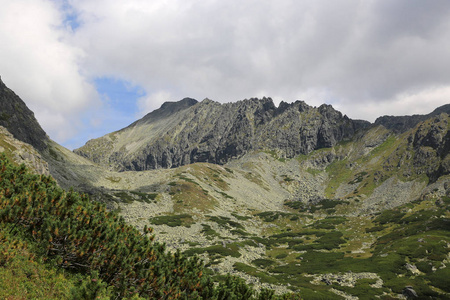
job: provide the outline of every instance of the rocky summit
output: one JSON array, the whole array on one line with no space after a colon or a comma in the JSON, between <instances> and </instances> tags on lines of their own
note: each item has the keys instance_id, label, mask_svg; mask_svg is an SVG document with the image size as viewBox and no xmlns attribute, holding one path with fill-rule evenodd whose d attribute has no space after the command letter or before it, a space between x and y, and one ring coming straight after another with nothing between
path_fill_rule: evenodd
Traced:
<instances>
[{"instance_id":1,"label":"rocky summit","mask_svg":"<svg viewBox=\"0 0 450 300\"><path fill-rule=\"evenodd\" d=\"M249 99L223 105L208 99L199 102L190 98L167 103L125 128L89 142L73 152L49 140L21 99L1 83L0 126L0 150L16 163L25 163L32 171L53 176L61 187L87 193L92 201L104 203L111 214L120 214L121 220L144 233L149 226L153 228L155 243L163 242L169 251L180 251L183 257L199 257L205 265L204 274L220 285L227 281L225 275L235 275L262 292L270 289L267 295L251 299L278 299L269 295L296 292L303 299L450 299L450 105L444 105L425 115L379 117L374 123L350 119L329 105L313 107L302 101L283 103L276 107L270 98ZM0 193L0 201L12 196L10 182L2 182L9 187ZM87 277L83 284L77 283L84 292L97 278ZM29 234L28 223L19 218L12 218L13 225L22 224ZM60 228L53 228L46 233L61 240ZM115 253L126 253L121 242L118 252L115 244L107 247ZM37 276L23 276L28 283ZM86 212L79 220L86 220L91 222ZM20 203L32 201L28 194ZM63 224L69 224L68 220L58 216ZM65 258L77 258L64 252ZM74 209L80 213L84 210L79 206ZM40 253L56 254L43 249ZM50 213L53 205L45 205ZM65 262L56 268L67 267ZM123 231L123 224L115 229ZM85 241L95 240L95 235Z\"/></svg>"},{"instance_id":2,"label":"rocky summit","mask_svg":"<svg viewBox=\"0 0 450 300\"><path fill-rule=\"evenodd\" d=\"M309 106L301 100L290 104L283 102L277 108L270 98L244 100L232 103L222 104L206 99L200 102L188 98L174 103L166 102L158 109L128 127L95 140L91 140L84 146L74 152L93 161L120 171L130 170L137 171L162 168L172 168L198 162L206 162L218 164L224 164L251 151L264 150L276 151L279 156L289 158L302 154L307 154L317 149L331 147L344 140L348 140L359 130L367 127L369 122L352 120L342 114L329 105L322 105L318 108Z\"/></svg>"}]
</instances>

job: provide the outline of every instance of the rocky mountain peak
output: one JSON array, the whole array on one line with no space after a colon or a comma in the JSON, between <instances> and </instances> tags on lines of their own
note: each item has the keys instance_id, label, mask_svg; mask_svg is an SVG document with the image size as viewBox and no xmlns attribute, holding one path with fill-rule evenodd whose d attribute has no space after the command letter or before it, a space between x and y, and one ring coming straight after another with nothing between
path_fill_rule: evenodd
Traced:
<instances>
[{"instance_id":1,"label":"rocky mountain peak","mask_svg":"<svg viewBox=\"0 0 450 300\"><path fill-rule=\"evenodd\" d=\"M143 170L159 168L171 168L196 162L206 162L222 164L239 157L251 151L277 151L282 156L290 158L301 153L306 154L321 147L331 147L340 141L352 137L355 131L368 126L368 122L354 122L337 111L330 105L323 105L318 108L312 107L300 100L290 104L283 101L277 109L272 99L264 97L260 99L254 98L223 104L206 99L199 103L192 99L184 99L178 102L167 103L158 109L123 130L96 140L92 140L75 152L94 161L122 171L127 170Z\"/></svg>"},{"instance_id":2,"label":"rocky mountain peak","mask_svg":"<svg viewBox=\"0 0 450 300\"><path fill-rule=\"evenodd\" d=\"M46 148L46 142L49 138L41 127L35 117L33 112L28 108L22 99L6 86L0 78L0 126L4 127L17 139L23 142L30 144L40 151Z\"/></svg>"},{"instance_id":3,"label":"rocky mountain peak","mask_svg":"<svg viewBox=\"0 0 450 300\"><path fill-rule=\"evenodd\" d=\"M138 124L153 122L160 119L168 117L171 115L186 109L198 103L198 101L194 99L190 98L185 98L181 100L176 102L164 102L159 109L153 111L144 116L143 118L131 124L129 127L132 127Z\"/></svg>"},{"instance_id":4,"label":"rocky mountain peak","mask_svg":"<svg viewBox=\"0 0 450 300\"><path fill-rule=\"evenodd\" d=\"M166 111L170 113L173 113L187 108L198 103L198 101L194 99L190 98L185 98L181 100L176 102L164 102L161 107L160 110L162 111Z\"/></svg>"}]
</instances>

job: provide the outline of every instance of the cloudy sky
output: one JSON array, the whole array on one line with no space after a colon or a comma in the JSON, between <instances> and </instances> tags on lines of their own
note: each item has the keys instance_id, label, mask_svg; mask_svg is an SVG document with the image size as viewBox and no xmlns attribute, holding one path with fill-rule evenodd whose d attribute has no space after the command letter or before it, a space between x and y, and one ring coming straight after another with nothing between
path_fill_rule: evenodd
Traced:
<instances>
[{"instance_id":1,"label":"cloudy sky","mask_svg":"<svg viewBox=\"0 0 450 300\"><path fill-rule=\"evenodd\" d=\"M221 102L230 102L253 97L271 96L276 103L303 100L312 105L331 104L349 117L374 121L377 116L430 113L436 107L450 102L450 0L392 0L159 0L0 0L0 75L5 84L17 93L35 113L36 117L51 138L71 149L81 146L88 140L122 128L168 101L176 101L188 96L200 100L207 98Z\"/></svg>"}]
</instances>

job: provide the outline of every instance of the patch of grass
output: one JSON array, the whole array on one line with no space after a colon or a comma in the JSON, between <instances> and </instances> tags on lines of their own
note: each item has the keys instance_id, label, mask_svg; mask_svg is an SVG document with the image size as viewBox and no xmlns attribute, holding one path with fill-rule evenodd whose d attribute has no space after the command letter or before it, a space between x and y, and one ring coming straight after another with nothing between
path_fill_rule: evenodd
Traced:
<instances>
[{"instance_id":1,"label":"patch of grass","mask_svg":"<svg viewBox=\"0 0 450 300\"><path fill-rule=\"evenodd\" d=\"M384 211L374 219L374 222L378 223L382 225L389 223L400 223L402 218L407 213L399 211L399 209L394 209L392 210L386 210Z\"/></svg>"},{"instance_id":2,"label":"patch of grass","mask_svg":"<svg viewBox=\"0 0 450 300\"><path fill-rule=\"evenodd\" d=\"M216 231L212 229L210 225L205 224L201 224L203 228L201 232L205 235L207 239L211 240L215 238L216 237L220 237L220 236Z\"/></svg>"},{"instance_id":3,"label":"patch of grass","mask_svg":"<svg viewBox=\"0 0 450 300\"><path fill-rule=\"evenodd\" d=\"M177 174L176 176L182 180L198 185L199 185L196 181L181 174Z\"/></svg>"},{"instance_id":4,"label":"patch of grass","mask_svg":"<svg viewBox=\"0 0 450 300\"><path fill-rule=\"evenodd\" d=\"M249 236L250 234L244 230L240 229L234 229L229 231L231 232L231 233L235 235L239 235L243 237Z\"/></svg>"},{"instance_id":5,"label":"patch of grass","mask_svg":"<svg viewBox=\"0 0 450 300\"><path fill-rule=\"evenodd\" d=\"M51 147L49 147L49 153L52 158L56 160L60 160L60 158L57 151Z\"/></svg>"},{"instance_id":6,"label":"patch of grass","mask_svg":"<svg viewBox=\"0 0 450 300\"><path fill-rule=\"evenodd\" d=\"M241 256L236 246L232 244L224 246L222 245L213 245L208 247L202 248L195 248L189 249L184 252L185 255L190 256L197 254L201 254L207 252L209 256L214 257L212 258L218 257L222 257L229 256L237 258Z\"/></svg>"},{"instance_id":7,"label":"patch of grass","mask_svg":"<svg viewBox=\"0 0 450 300\"><path fill-rule=\"evenodd\" d=\"M311 168L307 168L306 171L312 175L315 176L323 172L322 171L322 170L315 169Z\"/></svg>"},{"instance_id":8,"label":"patch of grass","mask_svg":"<svg viewBox=\"0 0 450 300\"><path fill-rule=\"evenodd\" d=\"M182 214L178 215L173 215L159 216L153 217L149 219L150 223L156 225L166 225L172 227L182 226L186 227L190 227L193 222L194 222L191 215L185 214Z\"/></svg>"},{"instance_id":9,"label":"patch of grass","mask_svg":"<svg viewBox=\"0 0 450 300\"><path fill-rule=\"evenodd\" d=\"M235 229L239 229L244 230L245 228L240 224L234 221L227 217L217 216L208 216L210 221L214 222L223 227L223 228L230 229L234 228Z\"/></svg>"},{"instance_id":10,"label":"patch of grass","mask_svg":"<svg viewBox=\"0 0 450 300\"><path fill-rule=\"evenodd\" d=\"M436 270L436 272L428 274L426 277L431 283L434 286L448 293L450 293L450 268L446 267Z\"/></svg>"},{"instance_id":11,"label":"patch of grass","mask_svg":"<svg viewBox=\"0 0 450 300\"><path fill-rule=\"evenodd\" d=\"M255 174L251 172L248 172L243 174L244 178L256 184L266 190L269 191L270 189L267 184L262 178L260 175Z\"/></svg>"},{"instance_id":12,"label":"patch of grass","mask_svg":"<svg viewBox=\"0 0 450 300\"><path fill-rule=\"evenodd\" d=\"M117 183L121 181L122 178L120 177L116 177L111 176L104 178L106 179L113 183Z\"/></svg>"},{"instance_id":13,"label":"patch of grass","mask_svg":"<svg viewBox=\"0 0 450 300\"><path fill-rule=\"evenodd\" d=\"M362 181L364 178L368 173L364 171L365 172L362 172L355 174L353 180L347 183L350 184L354 184L362 182Z\"/></svg>"},{"instance_id":14,"label":"patch of grass","mask_svg":"<svg viewBox=\"0 0 450 300\"><path fill-rule=\"evenodd\" d=\"M239 215L236 213L232 213L230 214L238 220L245 221L251 219L253 218L249 216L243 216Z\"/></svg>"},{"instance_id":15,"label":"patch of grass","mask_svg":"<svg viewBox=\"0 0 450 300\"><path fill-rule=\"evenodd\" d=\"M326 167L326 170L329 175L329 181L325 190L326 197L330 198L334 198L337 189L343 182L348 182L353 172L347 167L348 159L343 160L336 160Z\"/></svg>"},{"instance_id":16,"label":"patch of grass","mask_svg":"<svg viewBox=\"0 0 450 300\"><path fill-rule=\"evenodd\" d=\"M123 202L128 203L132 203L135 199L126 192L125 191L121 191L119 192L115 192L114 195L115 196L122 200Z\"/></svg>"},{"instance_id":17,"label":"patch of grass","mask_svg":"<svg viewBox=\"0 0 450 300\"><path fill-rule=\"evenodd\" d=\"M3 113L0 113L0 120L3 121L9 122L9 121L11 117L11 115L5 112L1 112Z\"/></svg>"},{"instance_id":18,"label":"patch of grass","mask_svg":"<svg viewBox=\"0 0 450 300\"><path fill-rule=\"evenodd\" d=\"M292 209L299 210L297 211L304 212L308 212L313 213L320 210L324 210L330 212L328 213L332 213L329 209L334 209L336 206L341 205L348 205L349 203L350 202L344 200L328 199L322 199L314 203L305 203L301 201L297 200L285 200L284 205Z\"/></svg>"},{"instance_id":19,"label":"patch of grass","mask_svg":"<svg viewBox=\"0 0 450 300\"><path fill-rule=\"evenodd\" d=\"M282 175L284 183L285 182L291 182L295 180L291 178L287 175Z\"/></svg>"},{"instance_id":20,"label":"patch of grass","mask_svg":"<svg viewBox=\"0 0 450 300\"><path fill-rule=\"evenodd\" d=\"M287 257L289 255L286 253L281 253L277 255L274 257L277 259L283 259Z\"/></svg>"},{"instance_id":21,"label":"patch of grass","mask_svg":"<svg viewBox=\"0 0 450 300\"><path fill-rule=\"evenodd\" d=\"M335 226L341 224L342 224L347 221L347 218L343 217L328 217L317 221L307 227L311 227L315 229L328 229L332 230L336 228Z\"/></svg>"},{"instance_id":22,"label":"patch of grass","mask_svg":"<svg viewBox=\"0 0 450 300\"><path fill-rule=\"evenodd\" d=\"M220 194L226 198L229 199L235 199L233 197L229 195L224 192L216 190L216 192Z\"/></svg>"},{"instance_id":23,"label":"patch of grass","mask_svg":"<svg viewBox=\"0 0 450 300\"><path fill-rule=\"evenodd\" d=\"M260 268L266 268L271 266L275 264L275 261L268 259L264 259L260 258L262 259L256 259L252 261L253 262L251 263Z\"/></svg>"},{"instance_id":24,"label":"patch of grass","mask_svg":"<svg viewBox=\"0 0 450 300\"><path fill-rule=\"evenodd\" d=\"M279 219L280 218L291 218L295 216L299 216L297 214L281 212L279 211L265 211L267 212L262 212L255 215L260 218L265 222L273 222Z\"/></svg>"},{"instance_id":25,"label":"patch of grass","mask_svg":"<svg viewBox=\"0 0 450 300\"><path fill-rule=\"evenodd\" d=\"M365 231L366 233L370 233L382 231L383 230L387 228L381 225L379 226L374 226L370 228L366 228Z\"/></svg>"},{"instance_id":26,"label":"patch of grass","mask_svg":"<svg viewBox=\"0 0 450 300\"><path fill-rule=\"evenodd\" d=\"M356 296L360 299L375 299L380 297L383 293L389 291L385 288L374 288L370 285L376 282L376 280L374 279L358 279L354 287L335 285L335 288L346 293L351 295Z\"/></svg>"},{"instance_id":27,"label":"patch of grass","mask_svg":"<svg viewBox=\"0 0 450 300\"><path fill-rule=\"evenodd\" d=\"M158 194L156 193L144 193L137 191L131 191L129 192L139 197L138 200L138 201L142 201L148 203L149 203L157 198Z\"/></svg>"},{"instance_id":28,"label":"patch of grass","mask_svg":"<svg viewBox=\"0 0 450 300\"><path fill-rule=\"evenodd\" d=\"M213 209L217 203L217 200L205 193L203 189L198 185L190 182L182 181L175 186L171 187L171 192L173 193L172 198L174 202L174 211L177 213L187 213L191 211L195 208L204 213L209 211Z\"/></svg>"},{"instance_id":29,"label":"patch of grass","mask_svg":"<svg viewBox=\"0 0 450 300\"><path fill-rule=\"evenodd\" d=\"M246 264L238 262L236 262L233 266L235 270L240 271L247 274L258 278L262 282L272 284L277 284L278 280L274 277L269 275L264 272L259 271L258 269L252 266L250 266Z\"/></svg>"},{"instance_id":30,"label":"patch of grass","mask_svg":"<svg viewBox=\"0 0 450 300\"><path fill-rule=\"evenodd\" d=\"M347 242L343 239L342 238L343 234L341 232L337 231L332 231L327 233L326 233L318 239L313 243L304 245L296 245L292 247L295 251L316 250L323 249L328 250L337 249L339 248L341 244L345 244Z\"/></svg>"},{"instance_id":31,"label":"patch of grass","mask_svg":"<svg viewBox=\"0 0 450 300\"><path fill-rule=\"evenodd\" d=\"M229 173L234 174L234 171L232 169L225 167L225 170Z\"/></svg>"}]
</instances>

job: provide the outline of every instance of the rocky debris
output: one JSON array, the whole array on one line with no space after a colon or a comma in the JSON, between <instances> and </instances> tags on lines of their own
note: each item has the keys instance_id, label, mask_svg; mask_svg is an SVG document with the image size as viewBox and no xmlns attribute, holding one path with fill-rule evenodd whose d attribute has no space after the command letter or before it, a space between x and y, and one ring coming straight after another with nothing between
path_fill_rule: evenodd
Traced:
<instances>
[{"instance_id":1,"label":"rocky debris","mask_svg":"<svg viewBox=\"0 0 450 300\"><path fill-rule=\"evenodd\" d=\"M4 84L0 77L0 126L4 127L17 139L31 145L40 151L46 148L46 142L49 138L48 137L35 118L34 114L18 96Z\"/></svg>"},{"instance_id":2,"label":"rocky debris","mask_svg":"<svg viewBox=\"0 0 450 300\"><path fill-rule=\"evenodd\" d=\"M271 98L253 99L223 104L206 99L198 104L192 99L187 99L174 103L166 103L159 109L149 114L142 119L119 131L89 142L75 152L90 159L95 162L112 167L119 171L130 170L144 170L162 168L172 168L196 162L208 162L218 164L224 164L234 158L240 157L253 150L269 150L278 151L282 157L291 158L299 154L307 154L316 149L333 146L342 140L351 138L357 130L367 127L370 123L361 121L353 121L328 105L322 105L318 108L309 106L301 100L290 104L283 102L276 108Z\"/></svg>"},{"instance_id":3,"label":"rocky debris","mask_svg":"<svg viewBox=\"0 0 450 300\"><path fill-rule=\"evenodd\" d=\"M361 279L374 279L377 281L370 286L377 288L381 288L383 284L382 280L376 273L364 272L359 273L349 272L345 273L339 273L335 274L331 273L320 275L312 275L313 279L310 283L317 284L336 285L341 286L354 287L357 281Z\"/></svg>"},{"instance_id":4,"label":"rocky debris","mask_svg":"<svg viewBox=\"0 0 450 300\"><path fill-rule=\"evenodd\" d=\"M405 266L405 268L413 274L415 275L419 275L420 273L420 272L416 266L412 264L408 263Z\"/></svg>"},{"instance_id":5,"label":"rocky debris","mask_svg":"<svg viewBox=\"0 0 450 300\"><path fill-rule=\"evenodd\" d=\"M387 209L391 209L393 208L409 202L420 197L422 190L426 187L426 183L418 180L416 181L411 181L403 182L396 178L396 176L392 176L375 189L371 195L365 199L362 205L362 210L367 213L372 213L381 211Z\"/></svg>"}]
</instances>

